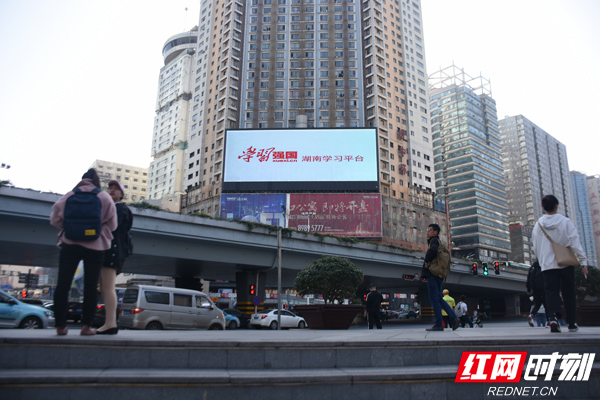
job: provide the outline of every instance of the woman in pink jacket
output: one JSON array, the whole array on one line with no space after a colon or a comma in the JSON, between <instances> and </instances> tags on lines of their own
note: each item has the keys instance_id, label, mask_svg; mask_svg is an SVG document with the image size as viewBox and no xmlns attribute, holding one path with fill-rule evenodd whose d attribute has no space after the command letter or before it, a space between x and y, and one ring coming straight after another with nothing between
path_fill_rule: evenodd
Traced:
<instances>
[{"instance_id":1,"label":"woman in pink jacket","mask_svg":"<svg viewBox=\"0 0 600 400\"><path fill-rule=\"evenodd\" d=\"M99 236L93 240L71 240L66 237L64 227L66 202L72 196L76 194L73 190L66 194L53 205L50 221L52 225L60 229L58 246L60 247L59 266L59 275L54 297L54 310L57 335L66 335L68 331L66 325L67 319L68 297L74 275L80 261L84 261L84 297L81 335L95 335L95 330L91 329L91 325L97 305L97 285L105 250L109 249L112 238L112 232L117 226L117 219L115 206L110 196L105 192L100 191L97 196L101 204L101 230ZM91 192L95 189L100 187L100 181L95 169L90 169L82 176L82 180L75 187L82 192Z\"/></svg>"}]
</instances>

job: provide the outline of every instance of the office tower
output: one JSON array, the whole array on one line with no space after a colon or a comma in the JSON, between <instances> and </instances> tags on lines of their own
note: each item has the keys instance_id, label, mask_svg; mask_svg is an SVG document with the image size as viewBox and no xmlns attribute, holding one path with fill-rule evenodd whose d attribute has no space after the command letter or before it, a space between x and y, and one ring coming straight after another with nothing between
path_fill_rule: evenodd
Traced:
<instances>
[{"instance_id":1,"label":"office tower","mask_svg":"<svg viewBox=\"0 0 600 400\"><path fill-rule=\"evenodd\" d=\"M195 57L198 31L196 26L191 31L178 34L173 36L167 40L163 47L164 66L160 71L151 153L153 160L149 166L148 195L148 200L174 200L178 203L178 198L185 191L184 181L186 170L185 164L188 144L188 124L194 122L190 118L192 99L192 91L193 61Z\"/></svg>"},{"instance_id":2,"label":"office tower","mask_svg":"<svg viewBox=\"0 0 600 400\"><path fill-rule=\"evenodd\" d=\"M520 237L515 234L522 230L526 233L531 231L536 222L543 214L541 203L543 196L550 194L555 195L560 202L559 213L574 219L572 198L566 147L545 131L523 116L506 117L500 121L500 133L502 141L503 162L507 193L507 203L513 246L511 257L512 261L528 263L533 260L532 250L528 243L530 236L526 234Z\"/></svg>"},{"instance_id":3,"label":"office tower","mask_svg":"<svg viewBox=\"0 0 600 400\"><path fill-rule=\"evenodd\" d=\"M571 171L570 176L572 184L575 214L572 218L576 224L581 244L588 258L588 264L597 266L597 257L593 223L590 202L590 194L587 187L587 175L576 171Z\"/></svg>"},{"instance_id":4,"label":"office tower","mask_svg":"<svg viewBox=\"0 0 600 400\"><path fill-rule=\"evenodd\" d=\"M125 190L123 202L132 203L146 199L148 175L148 169L112 162L100 160L95 160L90 167L97 170L100 180L102 190L108 190L108 181L115 180L120 182Z\"/></svg>"},{"instance_id":5,"label":"office tower","mask_svg":"<svg viewBox=\"0 0 600 400\"><path fill-rule=\"evenodd\" d=\"M377 127L379 136L380 178L381 194L392 200L408 200L432 207L432 202L422 195L433 191L433 171L429 125L425 54L419 1L394 1L384 4L378 1L359 2L351 0L322 2L291 0L285 2L265 0L235 1L204 1L201 5L193 90L193 97L184 186L187 191L184 209L217 216L223 168L223 136L227 128Z\"/></svg>"},{"instance_id":6,"label":"office tower","mask_svg":"<svg viewBox=\"0 0 600 400\"><path fill-rule=\"evenodd\" d=\"M600 175L596 175L594 176L588 176L586 180L587 188L589 199L590 211L592 220L592 224L596 254L596 259L594 265L590 259L589 264L598 267L598 256L600 253Z\"/></svg>"},{"instance_id":7,"label":"office tower","mask_svg":"<svg viewBox=\"0 0 600 400\"><path fill-rule=\"evenodd\" d=\"M481 76L471 77L461 69L452 65L429 76L431 118L436 191L439 197L446 197L448 202L450 231L453 247L453 255L486 261L507 260L510 253L510 244L506 203L506 193L501 153L501 143L497 119L496 104L491 95L491 86L489 81Z\"/></svg>"}]
</instances>

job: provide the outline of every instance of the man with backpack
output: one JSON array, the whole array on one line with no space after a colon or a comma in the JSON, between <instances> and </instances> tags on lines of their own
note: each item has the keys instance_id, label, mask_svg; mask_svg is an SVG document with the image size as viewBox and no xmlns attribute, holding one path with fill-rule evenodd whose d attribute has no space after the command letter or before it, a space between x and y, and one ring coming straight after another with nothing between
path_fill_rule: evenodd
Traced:
<instances>
[{"instance_id":1,"label":"man with backpack","mask_svg":"<svg viewBox=\"0 0 600 400\"><path fill-rule=\"evenodd\" d=\"M100 181L95 169L89 169L74 189L66 194L53 205L49 223L60 229L58 246L60 247L58 279L54 297L55 324L58 335L65 335L69 332L66 326L68 298L74 274L81 260L84 264L84 297L81 335L96 335L91 326L97 305L97 286L105 250L110 248L112 237L112 232L117 228L117 218L115 205L110 196L105 192L100 191Z\"/></svg>"},{"instance_id":2,"label":"man with backpack","mask_svg":"<svg viewBox=\"0 0 600 400\"><path fill-rule=\"evenodd\" d=\"M466 302L466 297L465 295L461 295L460 300L460 302L456 304L455 308L455 312L458 317L460 320L460 326L464 328L466 326L467 322L472 329L474 327L473 323L471 319L468 315L468 308Z\"/></svg>"},{"instance_id":3,"label":"man with backpack","mask_svg":"<svg viewBox=\"0 0 600 400\"><path fill-rule=\"evenodd\" d=\"M453 330L457 329L459 325L459 321L454 312L447 302L443 300L442 290L445 277L441 277L432 273L429 268L432 263L437 263L440 261L438 257L438 249L442 246L439 237L440 227L436 224L430 224L427 230L428 247L421 273L421 278L427 278L427 282L428 296L432 306L434 314L434 326L425 330L430 331L444 331L442 320L442 308L449 316L451 325Z\"/></svg>"},{"instance_id":4,"label":"man with backpack","mask_svg":"<svg viewBox=\"0 0 600 400\"><path fill-rule=\"evenodd\" d=\"M529 270L526 285L528 295L532 296L534 305L528 317L528 322L531 327L534 327L535 316L541 306L545 306L545 300L544 283L543 274L539 262L536 260L531 266Z\"/></svg>"}]
</instances>

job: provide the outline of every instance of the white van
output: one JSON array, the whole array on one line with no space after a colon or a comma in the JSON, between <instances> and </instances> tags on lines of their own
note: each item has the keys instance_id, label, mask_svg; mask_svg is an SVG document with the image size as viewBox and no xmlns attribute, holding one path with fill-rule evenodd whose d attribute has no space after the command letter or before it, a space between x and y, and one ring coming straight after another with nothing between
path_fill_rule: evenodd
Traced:
<instances>
[{"instance_id":1,"label":"white van","mask_svg":"<svg viewBox=\"0 0 600 400\"><path fill-rule=\"evenodd\" d=\"M118 322L120 328L137 329L151 329L155 330L166 329L200 329L225 330L225 319L222 311L218 309L206 294L198 291L177 288L141 285L128 286L123 296L122 312Z\"/></svg>"}]
</instances>

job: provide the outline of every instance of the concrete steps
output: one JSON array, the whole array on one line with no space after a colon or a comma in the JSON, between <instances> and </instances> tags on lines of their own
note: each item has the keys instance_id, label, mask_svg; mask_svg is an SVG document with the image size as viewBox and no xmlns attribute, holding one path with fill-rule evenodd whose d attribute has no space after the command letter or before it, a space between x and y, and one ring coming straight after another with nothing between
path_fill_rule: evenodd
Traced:
<instances>
[{"instance_id":1,"label":"concrete steps","mask_svg":"<svg viewBox=\"0 0 600 400\"><path fill-rule=\"evenodd\" d=\"M286 340L276 340L274 332L264 332L264 340L154 340L145 331L143 339L135 339L136 331L112 337L11 337L0 340L0 399L109 399L113 397L132 399L213 399L250 397L256 399L429 399L464 399L466 390L471 398L485 398L491 384L455 384L454 380L460 359L463 351L525 351L536 354L593 352L600 349L600 336L545 335L543 341L539 338L503 339L482 337L450 339L451 332L436 333L445 336L443 340L430 339L392 340ZM569 382L569 392L565 391L552 398L596 398L600 388L600 363L596 363L589 382ZM550 386L537 382L521 382L520 386Z\"/></svg>"}]
</instances>

